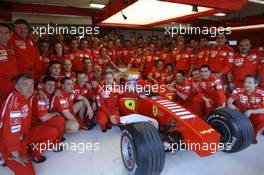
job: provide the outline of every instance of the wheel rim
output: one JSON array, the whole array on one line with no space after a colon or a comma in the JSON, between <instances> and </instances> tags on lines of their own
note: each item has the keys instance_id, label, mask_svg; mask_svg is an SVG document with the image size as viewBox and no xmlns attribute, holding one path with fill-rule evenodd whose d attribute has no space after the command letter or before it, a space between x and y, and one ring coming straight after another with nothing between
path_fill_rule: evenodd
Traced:
<instances>
[{"instance_id":1,"label":"wheel rim","mask_svg":"<svg viewBox=\"0 0 264 175\"><path fill-rule=\"evenodd\" d=\"M130 140L127 136L124 136L122 139L122 155L126 168L130 170L133 169L135 160L135 157L133 148L132 144Z\"/></svg>"},{"instance_id":2,"label":"wheel rim","mask_svg":"<svg viewBox=\"0 0 264 175\"><path fill-rule=\"evenodd\" d=\"M215 119L210 122L212 126L217 132L221 134L221 138L220 142L222 143L226 143L231 142L232 138L232 136L231 132L229 128L223 121L216 119Z\"/></svg>"}]
</instances>

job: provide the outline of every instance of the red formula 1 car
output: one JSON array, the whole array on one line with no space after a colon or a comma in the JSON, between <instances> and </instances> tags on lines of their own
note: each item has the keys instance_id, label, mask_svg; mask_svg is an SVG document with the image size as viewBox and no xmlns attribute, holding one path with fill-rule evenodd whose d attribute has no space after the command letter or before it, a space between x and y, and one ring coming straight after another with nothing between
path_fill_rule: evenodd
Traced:
<instances>
[{"instance_id":1,"label":"red formula 1 car","mask_svg":"<svg viewBox=\"0 0 264 175\"><path fill-rule=\"evenodd\" d=\"M206 121L181 106L160 93L154 93L150 90L138 92L135 88L131 95L129 92L126 97L122 98L120 103L121 113L124 117L121 117L121 123L120 127L122 131L121 144L121 151L123 162L126 168L131 174L146 175L156 175L160 174L164 166L165 158L165 151L172 151L184 148L194 151L201 157L210 155L214 153L218 150L222 150L229 153L240 151L248 147L253 141L253 128L249 120L243 114L236 110L225 108L218 109L208 116ZM130 85L135 83L138 78L135 73L128 74Z\"/></svg>"}]
</instances>

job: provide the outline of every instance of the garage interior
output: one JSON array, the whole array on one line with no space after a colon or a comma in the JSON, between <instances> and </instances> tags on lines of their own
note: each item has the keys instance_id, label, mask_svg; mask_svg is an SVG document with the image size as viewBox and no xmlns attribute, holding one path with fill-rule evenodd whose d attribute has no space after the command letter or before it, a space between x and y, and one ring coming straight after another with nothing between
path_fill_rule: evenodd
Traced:
<instances>
[{"instance_id":1,"label":"garage interior","mask_svg":"<svg viewBox=\"0 0 264 175\"><path fill-rule=\"evenodd\" d=\"M76 27L85 26L99 27L99 38L107 35L111 37L122 35L128 40L131 32L140 33L146 41L148 36L156 36L162 40L166 36L172 39L172 29L180 26L207 27L231 27L232 34L226 36L230 46L234 49L235 53L239 51L238 49L239 41L245 38L251 39L251 48L256 49L264 46L264 0L238 0L234 1L224 0L215 0L213 1L201 0L95 0L2 0L0 3L0 23L5 23L10 24L18 19L25 19L31 27L38 27L50 25L67 26L65 27L74 26ZM88 131L81 130L76 133L63 135L66 139L65 143L90 143L91 150L87 150L83 152L79 150L65 150L59 154L51 151L45 151L44 154L48 159L44 162L39 164L33 163L37 175L51 175L60 174L69 175L73 174L84 175L122 175L129 174L123 163L120 151L120 143L121 133L119 127L114 127L105 133L101 132L100 126L97 124L92 130ZM263 175L264 169L264 136L261 130L257 138L258 142L239 152L233 153L227 153L219 151L212 155L205 157L200 157L194 151L183 150L165 154L165 165L160 175L172 175L176 174L183 175L199 174L208 175L236 174L245 175ZM186 34L182 36L188 41L200 39L202 35L192 34ZM7 167L0 166L0 175L13 175L12 171ZM214 37L208 37L209 43L216 44ZM99 144L99 150L94 149L95 143ZM166 29L170 29L169 35L166 35Z\"/></svg>"}]
</instances>

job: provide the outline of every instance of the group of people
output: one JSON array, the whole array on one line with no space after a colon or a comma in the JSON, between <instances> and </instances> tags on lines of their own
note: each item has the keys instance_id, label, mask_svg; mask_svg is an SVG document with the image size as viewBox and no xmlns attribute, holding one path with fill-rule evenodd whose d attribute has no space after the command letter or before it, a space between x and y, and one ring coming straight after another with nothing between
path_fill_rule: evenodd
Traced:
<instances>
[{"instance_id":1,"label":"group of people","mask_svg":"<svg viewBox=\"0 0 264 175\"><path fill-rule=\"evenodd\" d=\"M234 51L228 44L226 37L222 34L217 36L215 45L210 45L206 37L202 37L198 40L190 40L189 44L184 37L180 35L174 38L166 37L162 39L156 36L144 38L140 33L131 32L128 38L116 34L112 37L105 35L100 37L88 36L83 37L57 34L53 36L47 35L40 37L36 34L30 32L30 28L26 20L19 19L14 22L12 29L7 24L0 24L0 122L0 164L8 166L16 175L35 174L31 161L39 163L45 161L46 157L42 155L39 146L48 143L54 143L52 148L56 153L63 150L58 143L65 141L64 134L77 132L81 129L86 130L92 129L95 124L95 117L103 133L120 122L119 99L126 95L112 90L114 84L122 84L119 69L124 68L135 68L141 73L140 84L165 85L167 93L173 93L172 99L184 106L194 113L205 119L208 114L217 108L226 107L240 110L250 119L254 128L254 143L257 143L256 137L258 132L264 127L264 72L264 47L251 48L250 39L239 40L238 53ZM104 85L108 88L107 92L101 91L100 85Z\"/></svg>"}]
</instances>

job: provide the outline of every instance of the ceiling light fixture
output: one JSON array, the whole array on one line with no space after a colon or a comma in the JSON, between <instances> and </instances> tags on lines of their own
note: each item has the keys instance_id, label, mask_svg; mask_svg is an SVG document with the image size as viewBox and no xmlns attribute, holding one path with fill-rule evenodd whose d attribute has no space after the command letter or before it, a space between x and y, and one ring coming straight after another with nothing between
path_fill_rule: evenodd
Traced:
<instances>
[{"instance_id":1,"label":"ceiling light fixture","mask_svg":"<svg viewBox=\"0 0 264 175\"><path fill-rule=\"evenodd\" d=\"M106 6L103 4L99 4L91 2L89 5L91 8L94 8L102 9Z\"/></svg>"},{"instance_id":2,"label":"ceiling light fixture","mask_svg":"<svg viewBox=\"0 0 264 175\"><path fill-rule=\"evenodd\" d=\"M264 24L255 24L257 25L253 25L241 26L231 27L231 31L236 30L242 30L257 29L264 28Z\"/></svg>"},{"instance_id":3,"label":"ceiling light fixture","mask_svg":"<svg viewBox=\"0 0 264 175\"><path fill-rule=\"evenodd\" d=\"M124 13L127 18L128 19L124 20L124 16L122 15L121 10L115 14L107 18L100 23L100 25L104 25L109 26L113 25L117 26L130 25L136 25L140 26L145 25L152 25L152 24L167 20L170 20L190 15L194 15L196 14L209 12L213 10L212 8L202 7L199 6L199 12L192 12L192 9L190 9L192 6L184 4L175 3L156 0L137 0L137 1L123 9L122 9Z\"/></svg>"},{"instance_id":4,"label":"ceiling light fixture","mask_svg":"<svg viewBox=\"0 0 264 175\"><path fill-rule=\"evenodd\" d=\"M214 16L217 16L222 17L227 15L224 13L218 13L214 14Z\"/></svg>"},{"instance_id":5,"label":"ceiling light fixture","mask_svg":"<svg viewBox=\"0 0 264 175\"><path fill-rule=\"evenodd\" d=\"M249 0L249 2L260 4L264 5L264 1L262 0Z\"/></svg>"}]
</instances>

